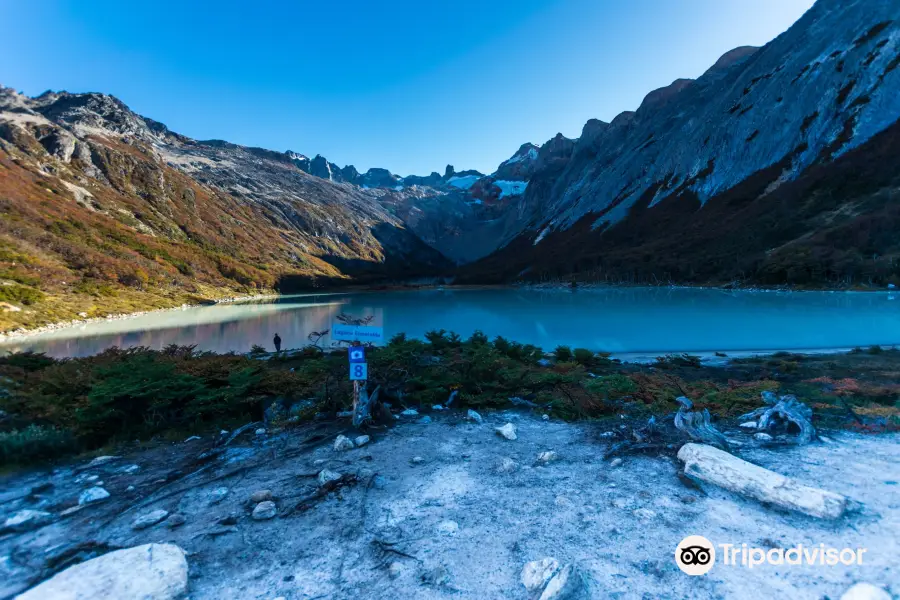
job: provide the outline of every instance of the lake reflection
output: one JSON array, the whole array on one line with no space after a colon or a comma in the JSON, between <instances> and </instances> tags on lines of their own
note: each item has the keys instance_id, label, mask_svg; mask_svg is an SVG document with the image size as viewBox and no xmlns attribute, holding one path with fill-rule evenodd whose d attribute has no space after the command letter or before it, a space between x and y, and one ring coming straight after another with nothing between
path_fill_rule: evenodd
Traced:
<instances>
[{"instance_id":1,"label":"lake reflection","mask_svg":"<svg viewBox=\"0 0 900 600\"><path fill-rule=\"evenodd\" d=\"M373 325L384 326L386 337L401 331L418 338L428 330L441 328L467 336L475 330L550 349L560 344L619 353L710 352L818 349L900 344L900 303L887 293L788 293L659 288L612 288L585 290L535 290L509 288L503 289L456 289L289 296L267 301L202 307L156 313L131 319L93 324L9 342L0 348L11 350L34 349L55 356L85 356L112 346L160 348L169 344L194 345L203 350L247 352L254 343L272 349L272 337L279 332L285 349L302 346L310 332L328 329L335 316L343 312L358 316L374 315Z\"/></svg>"}]
</instances>

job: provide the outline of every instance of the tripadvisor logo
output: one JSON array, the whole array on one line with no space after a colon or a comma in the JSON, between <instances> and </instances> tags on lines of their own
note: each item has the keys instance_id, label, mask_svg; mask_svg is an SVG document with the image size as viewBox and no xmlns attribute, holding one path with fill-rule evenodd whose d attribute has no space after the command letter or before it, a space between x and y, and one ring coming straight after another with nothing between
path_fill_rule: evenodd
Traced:
<instances>
[{"instance_id":1,"label":"tripadvisor logo","mask_svg":"<svg viewBox=\"0 0 900 600\"><path fill-rule=\"evenodd\" d=\"M810 546L798 545L787 549L781 548L764 549L743 544L719 544L721 563L726 566L739 566L751 569L760 565L814 565L818 566L863 565L863 555L868 551L864 548L845 548L839 549L821 544ZM683 539L675 549L675 560L679 568L688 575L695 576L703 575L709 572L715 564L717 556L715 546L706 537L693 535Z\"/></svg>"},{"instance_id":2,"label":"tripadvisor logo","mask_svg":"<svg viewBox=\"0 0 900 600\"><path fill-rule=\"evenodd\" d=\"M675 552L675 559L678 566L682 571L689 575L694 576L704 575L712 568L715 563L715 548L709 540L702 536L693 535L685 538L677 545Z\"/></svg>"}]
</instances>

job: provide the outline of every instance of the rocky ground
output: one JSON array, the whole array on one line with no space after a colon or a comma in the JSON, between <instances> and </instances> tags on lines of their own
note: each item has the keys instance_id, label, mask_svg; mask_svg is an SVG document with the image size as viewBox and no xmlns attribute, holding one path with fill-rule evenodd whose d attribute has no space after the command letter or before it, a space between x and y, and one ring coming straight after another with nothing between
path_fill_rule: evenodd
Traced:
<instances>
[{"instance_id":1,"label":"rocky ground","mask_svg":"<svg viewBox=\"0 0 900 600\"><path fill-rule=\"evenodd\" d=\"M828 437L805 446L763 445L736 423L722 429L738 445L733 451L746 460L862 503L857 511L832 522L774 509L714 486L697 486L678 476L680 465L673 451L603 460L622 421L566 423L523 412L486 412L480 424L455 411L434 412L424 424L418 416L403 417L396 427L371 432L367 444L334 443L340 434L357 435L334 424L315 424L285 432L248 428L225 447L222 441L200 438L120 452L121 456L4 477L0 501L3 518L24 514L25 523L8 522L0 541L0 598L10 598L67 567L111 550L151 543L173 543L186 551L188 597L194 600L218 598L538 598L541 588L530 593L522 583L523 567L530 562L552 557L588 588L579 595L547 589L541 598L838 598L857 582L870 582L900 595L900 445L896 434L823 433ZM752 569L718 564L706 577L688 577L677 568L672 553L687 535L703 535L715 543L787 548L796 545L868 548L863 565L827 567L762 565ZM512 423L517 440L504 439L494 428Z\"/></svg>"}]
</instances>

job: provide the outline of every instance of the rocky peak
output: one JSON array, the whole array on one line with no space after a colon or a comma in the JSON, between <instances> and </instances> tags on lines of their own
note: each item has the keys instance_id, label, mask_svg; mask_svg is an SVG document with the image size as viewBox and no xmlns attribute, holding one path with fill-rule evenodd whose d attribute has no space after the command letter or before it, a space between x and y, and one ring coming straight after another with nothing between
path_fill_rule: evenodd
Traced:
<instances>
[{"instance_id":1,"label":"rocky peak","mask_svg":"<svg viewBox=\"0 0 900 600\"><path fill-rule=\"evenodd\" d=\"M734 65L744 61L759 50L759 47L749 46L742 46L733 49L722 55L705 73L707 75L718 73L726 70Z\"/></svg>"},{"instance_id":2,"label":"rocky peak","mask_svg":"<svg viewBox=\"0 0 900 600\"><path fill-rule=\"evenodd\" d=\"M454 167L453 166L448 164L445 169L445 171L443 177L444 179L448 179L454 175L455 171Z\"/></svg>"},{"instance_id":3,"label":"rocky peak","mask_svg":"<svg viewBox=\"0 0 900 600\"><path fill-rule=\"evenodd\" d=\"M677 79L670 85L651 91L644 99L638 110L639 113L655 109L676 97L679 93L692 84L694 80L690 79Z\"/></svg>"},{"instance_id":4,"label":"rocky peak","mask_svg":"<svg viewBox=\"0 0 900 600\"><path fill-rule=\"evenodd\" d=\"M523 181L529 179L534 172L535 165L538 158L539 146L529 142L521 145L514 155L502 163L492 177L498 180L502 180Z\"/></svg>"}]
</instances>

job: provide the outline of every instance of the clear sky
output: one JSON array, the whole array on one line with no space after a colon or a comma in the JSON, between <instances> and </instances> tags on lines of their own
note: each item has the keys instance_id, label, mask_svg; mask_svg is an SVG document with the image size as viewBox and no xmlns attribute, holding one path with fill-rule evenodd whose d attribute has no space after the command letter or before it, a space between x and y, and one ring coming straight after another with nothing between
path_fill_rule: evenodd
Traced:
<instances>
[{"instance_id":1,"label":"clear sky","mask_svg":"<svg viewBox=\"0 0 900 600\"><path fill-rule=\"evenodd\" d=\"M219 138L237 143L325 156L340 165L353 164L361 171L378 166L403 175L442 171L445 164L491 172L526 140L541 144L558 132L577 138L587 118L610 120L621 111L636 109L646 93L682 77L698 77L723 53L740 45L762 45L784 31L812 5L812 0L407 0L270 1L192 0L0 0L4 50L0 54L0 82L34 96L46 90L97 91L116 95L137 112L167 124L173 130L198 139Z\"/></svg>"}]
</instances>

